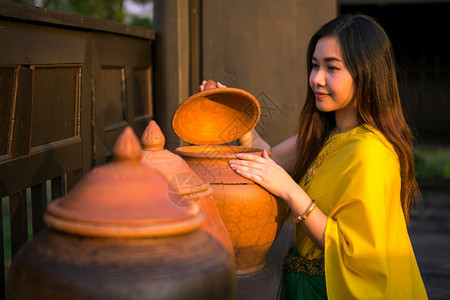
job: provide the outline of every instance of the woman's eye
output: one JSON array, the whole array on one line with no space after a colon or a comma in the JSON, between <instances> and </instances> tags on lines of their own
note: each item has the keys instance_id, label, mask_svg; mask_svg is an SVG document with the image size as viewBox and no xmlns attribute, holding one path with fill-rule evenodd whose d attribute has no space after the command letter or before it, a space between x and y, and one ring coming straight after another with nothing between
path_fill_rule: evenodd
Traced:
<instances>
[{"instance_id":1,"label":"woman's eye","mask_svg":"<svg viewBox=\"0 0 450 300\"><path fill-rule=\"evenodd\" d=\"M313 69L317 69L318 68L318 64L314 63L311 63L311 68Z\"/></svg>"},{"instance_id":2,"label":"woman's eye","mask_svg":"<svg viewBox=\"0 0 450 300\"><path fill-rule=\"evenodd\" d=\"M335 71L340 69L334 66L328 66L328 69L332 71Z\"/></svg>"}]
</instances>

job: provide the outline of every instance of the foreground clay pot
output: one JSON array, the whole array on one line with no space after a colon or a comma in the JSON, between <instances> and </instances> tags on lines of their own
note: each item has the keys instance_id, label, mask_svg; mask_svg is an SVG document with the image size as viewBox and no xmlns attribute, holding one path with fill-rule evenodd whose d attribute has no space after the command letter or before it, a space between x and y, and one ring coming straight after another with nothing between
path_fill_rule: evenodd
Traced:
<instances>
[{"instance_id":1,"label":"foreground clay pot","mask_svg":"<svg viewBox=\"0 0 450 300\"><path fill-rule=\"evenodd\" d=\"M200 178L188 165L181 157L165 149L164 150L165 138L156 121L150 121L141 138L141 141L144 146L144 150L142 154L142 162L155 169L161 172L171 184L171 190L169 190L169 198L172 194L183 196L179 204L186 206L196 204L206 220L201 228L220 242L230 254L234 260L234 252L231 240L227 230L221 218L215 203L212 190L209 183Z\"/></svg>"},{"instance_id":2,"label":"foreground clay pot","mask_svg":"<svg viewBox=\"0 0 450 300\"><path fill-rule=\"evenodd\" d=\"M260 154L259 149L247 148L236 146L217 146L190 146L177 148L175 152L185 159L189 165L201 178L210 183L213 190L217 208L227 229L234 247L237 270L237 274L247 274L259 271L264 267L266 258L269 250L280 230L287 215L288 208L284 201L278 200L272 195L258 185L236 174L228 165L228 161L235 157L235 153L249 153Z\"/></svg>"},{"instance_id":3,"label":"foreground clay pot","mask_svg":"<svg viewBox=\"0 0 450 300\"><path fill-rule=\"evenodd\" d=\"M237 269L237 274L247 274L259 271L264 267L266 257L270 248L279 232L287 215L288 208L284 201L279 200L258 185L235 173L228 165L229 160L235 158L235 153L249 153L260 155L260 149L233 146L209 145L211 146L190 146L177 148L175 152L185 159L189 165L201 178L210 183L213 190L217 208L227 229L234 247Z\"/></svg>"},{"instance_id":4,"label":"foreground clay pot","mask_svg":"<svg viewBox=\"0 0 450 300\"><path fill-rule=\"evenodd\" d=\"M220 243L200 229L203 223L203 218L196 205L180 206L183 196L174 194L169 197L170 183L161 173L141 163L141 150L139 142L131 129L127 128L119 138L114 150L115 162L94 169L77 184L65 197L55 200L49 205L44 219L50 227L24 246L14 258L9 273L7 285L7 299L234 299L236 290L236 281L234 265L229 254Z\"/></svg>"},{"instance_id":5,"label":"foreground clay pot","mask_svg":"<svg viewBox=\"0 0 450 300\"><path fill-rule=\"evenodd\" d=\"M262 149L246 148L238 146L218 145L232 142L251 130L258 122L261 112L259 103L255 97L246 91L234 88L218 88L214 81L209 80L205 85L205 90L194 95L184 101L177 109L172 120L172 126L176 134L185 141L200 146L192 146L180 147L175 150L189 165L199 177L209 183L213 189L215 202L232 242L236 258L237 274L249 274L260 270L264 267L267 254L282 226L288 211L287 206L283 201L279 200L259 186L235 173L228 165L228 161L235 158L235 154L242 152L252 153L260 155Z\"/></svg>"},{"instance_id":6,"label":"foreground clay pot","mask_svg":"<svg viewBox=\"0 0 450 300\"><path fill-rule=\"evenodd\" d=\"M218 145L231 142L248 132L257 124L261 113L259 103L254 96L243 90L232 88L218 88L214 81L209 80L205 85L205 90L194 95L184 101L177 109L172 120L172 126L176 134L185 141L200 146L192 146L180 147L175 150L189 165L199 177L209 183L213 189L215 202L232 242L235 254L237 274L249 274L260 270L264 267L267 254L281 228L287 214L287 206L282 200L278 201L275 197L259 186L235 173L228 165L228 161L235 158L235 154L242 152L252 153L260 155L262 149L246 148L238 146Z\"/></svg>"}]
</instances>

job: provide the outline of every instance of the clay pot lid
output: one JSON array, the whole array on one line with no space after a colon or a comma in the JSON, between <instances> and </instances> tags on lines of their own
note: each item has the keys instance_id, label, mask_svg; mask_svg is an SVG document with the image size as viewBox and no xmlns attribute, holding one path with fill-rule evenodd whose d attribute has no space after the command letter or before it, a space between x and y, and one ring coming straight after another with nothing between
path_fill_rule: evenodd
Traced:
<instances>
[{"instance_id":1,"label":"clay pot lid","mask_svg":"<svg viewBox=\"0 0 450 300\"><path fill-rule=\"evenodd\" d=\"M142 151L140 144L131 127L127 127L118 139L113 152L114 162L95 168L84 177L67 195L50 203L44 216L45 222L53 228L67 232L86 236L107 237L158 237L186 233L200 228L203 222L203 218L195 204L184 205L183 196L177 193L170 193L171 187L165 176L158 171L140 162Z\"/></svg>"},{"instance_id":2,"label":"clay pot lid","mask_svg":"<svg viewBox=\"0 0 450 300\"><path fill-rule=\"evenodd\" d=\"M182 139L192 144L200 145L215 144L224 144L236 140L255 127L260 117L261 112L259 103L255 97L249 93L243 90L235 88L217 88L214 81L209 80L205 86L205 90L193 95L179 105L172 119L172 126L176 134Z\"/></svg>"},{"instance_id":3,"label":"clay pot lid","mask_svg":"<svg viewBox=\"0 0 450 300\"><path fill-rule=\"evenodd\" d=\"M141 138L141 143L143 144L144 148L142 155L142 162L162 173L170 183L169 191L183 195L191 195L192 197L191 201L195 201L204 196L212 194L213 192L209 184L199 177L180 156L165 149L164 150L165 138L160 128L154 120L151 120L145 130Z\"/></svg>"}]
</instances>

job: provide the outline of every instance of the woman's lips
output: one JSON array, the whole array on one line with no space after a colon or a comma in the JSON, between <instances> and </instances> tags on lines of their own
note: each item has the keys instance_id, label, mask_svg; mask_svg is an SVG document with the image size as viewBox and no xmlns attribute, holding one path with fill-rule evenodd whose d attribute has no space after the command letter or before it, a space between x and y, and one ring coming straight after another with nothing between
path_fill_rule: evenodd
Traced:
<instances>
[{"instance_id":1,"label":"woman's lips","mask_svg":"<svg viewBox=\"0 0 450 300\"><path fill-rule=\"evenodd\" d=\"M329 93L324 92L320 91L315 91L315 97L319 99L324 98L330 95L329 94Z\"/></svg>"}]
</instances>

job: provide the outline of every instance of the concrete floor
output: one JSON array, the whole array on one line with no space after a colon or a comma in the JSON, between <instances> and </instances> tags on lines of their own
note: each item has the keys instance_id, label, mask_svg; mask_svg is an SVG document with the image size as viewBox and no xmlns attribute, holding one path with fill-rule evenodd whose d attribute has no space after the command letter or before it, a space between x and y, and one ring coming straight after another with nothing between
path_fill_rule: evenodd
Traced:
<instances>
[{"instance_id":1,"label":"concrete floor","mask_svg":"<svg viewBox=\"0 0 450 300\"><path fill-rule=\"evenodd\" d=\"M437 183L434 187L432 182L425 183L421 188L423 199L422 208L415 209L412 215L409 231L416 257L428 295L430 300L450 299L450 181Z\"/></svg>"}]
</instances>

